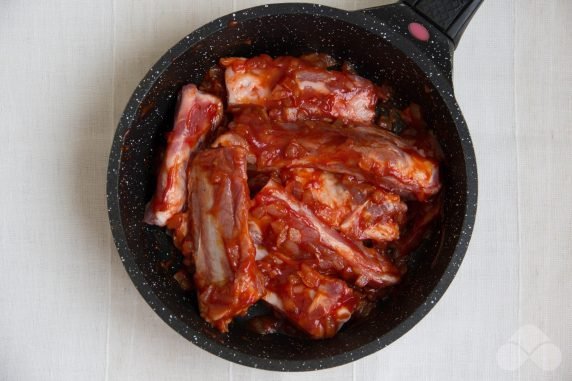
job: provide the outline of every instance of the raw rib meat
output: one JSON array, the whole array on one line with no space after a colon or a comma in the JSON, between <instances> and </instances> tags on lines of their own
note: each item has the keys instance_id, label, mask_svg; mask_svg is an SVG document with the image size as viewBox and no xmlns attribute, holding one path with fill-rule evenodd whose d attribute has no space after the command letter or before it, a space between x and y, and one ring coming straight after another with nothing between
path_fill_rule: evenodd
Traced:
<instances>
[{"instance_id":1,"label":"raw rib meat","mask_svg":"<svg viewBox=\"0 0 572 381\"><path fill-rule=\"evenodd\" d=\"M282 253L273 252L257 263L261 271L267 277L266 292L263 299L295 325L315 339L320 339L334 336L345 322L349 320L358 303L358 299L352 290L344 281L323 275L304 262L298 261Z\"/></svg>"},{"instance_id":2,"label":"raw rib meat","mask_svg":"<svg viewBox=\"0 0 572 381\"><path fill-rule=\"evenodd\" d=\"M264 106L269 98L273 88L284 73L285 68L277 65L271 57L267 55L262 55L248 59L237 57L224 58L220 60L221 64L226 68L225 73L225 81L227 90L229 106L244 105L246 104Z\"/></svg>"},{"instance_id":3,"label":"raw rib meat","mask_svg":"<svg viewBox=\"0 0 572 381\"><path fill-rule=\"evenodd\" d=\"M170 133L158 176L155 194L145 209L144 222L166 227L176 248L182 253L181 267L171 259L160 261L161 269L170 272L185 292L197 292L199 311L203 319L218 331L227 332L234 318L245 315L253 304L264 300L276 313L247 319L247 326L262 334L278 333L297 336L302 332L314 340L333 337L348 320L369 314L379 301L388 296L407 271L410 252L419 246L441 211L439 163L443 155L436 138L422 118L421 107L413 103L405 109L396 108L392 88L384 84L377 85L357 75L356 67L346 60L341 64L328 54L312 53L300 57L260 55L252 58L228 57L209 69L200 85L185 85L179 96L173 129Z\"/></svg>"},{"instance_id":4,"label":"raw rib meat","mask_svg":"<svg viewBox=\"0 0 572 381\"><path fill-rule=\"evenodd\" d=\"M197 148L207 134L218 126L222 118L223 112L223 105L218 98L200 91L193 85L186 85L180 92L173 130L169 133L167 146L158 177L155 194L145 210L144 221L149 224L161 226L165 226L168 220L184 208L187 196L187 168L191 155Z\"/></svg>"},{"instance_id":5,"label":"raw rib meat","mask_svg":"<svg viewBox=\"0 0 572 381\"><path fill-rule=\"evenodd\" d=\"M325 274L338 275L360 287L367 285L371 287L382 287L394 284L399 280L400 274L393 264L385 257L373 250L352 242L322 222L304 205L287 192L281 185L271 179L266 186L255 197L250 212L251 223L257 227L251 227L251 231L258 246L262 245L267 251L278 251L286 254L297 260L302 260L316 266L317 270ZM263 258L266 253L260 251L259 258Z\"/></svg>"},{"instance_id":6,"label":"raw rib meat","mask_svg":"<svg viewBox=\"0 0 572 381\"><path fill-rule=\"evenodd\" d=\"M325 119L332 121L338 119L346 122L361 123L372 123L374 119L377 94L374 84L368 80L351 73L326 69L335 63L332 57L322 54L311 54L299 58L289 57L278 57L274 59L266 55L249 58L230 57L221 59L221 63L225 68L225 79L228 95L229 106L248 105L255 105L267 107L273 119L288 121Z\"/></svg>"},{"instance_id":7,"label":"raw rib meat","mask_svg":"<svg viewBox=\"0 0 572 381\"><path fill-rule=\"evenodd\" d=\"M194 260L196 268L195 278L201 315L206 320L222 332L226 332L230 322L234 317L245 313L249 307L257 301L263 293L263 281L255 263L255 248L248 231L249 190L247 185L246 166L246 152L240 148L219 148L199 152L193 160L190 173L190 197L189 202L192 232L194 243Z\"/></svg>"},{"instance_id":8,"label":"raw rib meat","mask_svg":"<svg viewBox=\"0 0 572 381\"><path fill-rule=\"evenodd\" d=\"M380 242L392 241L399 238L399 229L404 220L407 207L396 194L387 192L370 184L357 180L351 176L335 174L312 168L294 168L281 171L281 178L287 190L311 209L314 214L327 224L340 231L348 238L358 240L371 239Z\"/></svg>"},{"instance_id":9,"label":"raw rib meat","mask_svg":"<svg viewBox=\"0 0 572 381\"><path fill-rule=\"evenodd\" d=\"M374 86L370 81L356 75L337 71L331 71L314 67L308 67L289 72L274 88L267 104L270 114L273 119L285 121L310 120L328 120L332 121L339 119L345 122L362 123L372 123L374 119L377 96Z\"/></svg>"},{"instance_id":10,"label":"raw rib meat","mask_svg":"<svg viewBox=\"0 0 572 381\"><path fill-rule=\"evenodd\" d=\"M270 120L264 109L257 107L247 107L235 116L230 132L221 136L219 140L231 143L239 141L243 147L247 145L251 154L255 156L257 169L261 171L272 171L277 169L303 167L316 168L335 173L351 175L360 180L364 180L401 196L425 200L436 194L440 188L438 163L422 155L407 141L387 131L369 126L339 127L335 125L321 122L275 123Z\"/></svg>"}]
</instances>

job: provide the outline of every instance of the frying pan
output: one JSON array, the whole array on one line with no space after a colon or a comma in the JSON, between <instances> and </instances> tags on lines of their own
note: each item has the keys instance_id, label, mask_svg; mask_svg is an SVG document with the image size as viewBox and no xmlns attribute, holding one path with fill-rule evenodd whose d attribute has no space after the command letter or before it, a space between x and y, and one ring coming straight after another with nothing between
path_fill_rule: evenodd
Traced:
<instances>
[{"instance_id":1,"label":"frying pan","mask_svg":"<svg viewBox=\"0 0 572 381\"><path fill-rule=\"evenodd\" d=\"M320 5L296 3L259 6L224 16L194 31L166 52L139 84L126 107L116 131L109 160L107 192L110 224L120 257L134 284L150 306L166 323L194 344L222 358L251 367L285 371L315 370L341 365L371 354L395 341L424 317L441 297L454 277L467 249L476 213L477 195L477 170L471 138L460 110L455 100L452 83L452 54L466 26L482 0L408 0L396 4L350 12ZM325 52L337 58L351 60L360 75L379 83L389 83L396 90L396 99L417 102L441 144L445 157L442 169L444 203L440 225L411 257L408 272L391 297L378 306L367 319L348 323L334 338L317 341L277 334L260 335L249 330L244 319L238 319L227 334L220 334L200 318L195 297L181 291L171 276L177 262L170 267L165 265L179 256L165 230L143 224L144 207L154 191L154 161L160 151L163 138L171 126L178 90L186 83L199 83L209 67L225 56L250 56L266 53L272 55L300 55L309 52Z\"/></svg>"}]
</instances>

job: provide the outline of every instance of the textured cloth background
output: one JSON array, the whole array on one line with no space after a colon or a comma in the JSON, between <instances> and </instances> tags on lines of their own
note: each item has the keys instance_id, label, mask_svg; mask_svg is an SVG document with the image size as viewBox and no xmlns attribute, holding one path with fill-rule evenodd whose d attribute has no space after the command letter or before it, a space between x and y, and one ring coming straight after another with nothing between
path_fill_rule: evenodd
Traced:
<instances>
[{"instance_id":1,"label":"textured cloth background","mask_svg":"<svg viewBox=\"0 0 572 381\"><path fill-rule=\"evenodd\" d=\"M207 21L238 9L264 3L256 0L119 0L2 1L0 9L0 379L5 380L275 380L509 380L572 379L572 153L572 26L572 0L486 0L469 26L455 54L455 86L458 99L471 131L479 165L479 210L473 238L465 260L451 286L435 309L406 335L379 353L345 366L324 371L299 374L283 374L254 370L226 362L190 344L162 322L142 300L121 266L109 232L105 195L106 167L112 137L122 109L139 80L167 48ZM380 5L383 0L321 0L323 4L349 9ZM552 343L551 350L538 351L533 342L540 336Z\"/></svg>"}]
</instances>

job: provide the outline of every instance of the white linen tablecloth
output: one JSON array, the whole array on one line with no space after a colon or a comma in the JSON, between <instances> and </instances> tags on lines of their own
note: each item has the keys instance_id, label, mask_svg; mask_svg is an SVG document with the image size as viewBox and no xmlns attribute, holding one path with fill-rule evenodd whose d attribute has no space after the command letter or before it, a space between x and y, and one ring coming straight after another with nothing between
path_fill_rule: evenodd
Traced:
<instances>
[{"instance_id":1,"label":"white linen tablecloth","mask_svg":"<svg viewBox=\"0 0 572 381\"><path fill-rule=\"evenodd\" d=\"M191 31L212 19L235 10L264 3L257 0L101 0L3 1L0 5L0 379L5 380L305 380L511 380L572 379L572 153L572 0L486 0L469 26L455 54L454 82L458 99L472 133L479 166L479 210L471 246L456 278L435 309L406 335L382 351L354 363L329 370L296 374L284 374L251 369L224 361L190 344L161 321L136 292L118 258L109 229L105 196L106 166L112 137L124 105L140 79L165 50ZM323 4L349 9L380 5L382 0L321 0Z\"/></svg>"}]
</instances>

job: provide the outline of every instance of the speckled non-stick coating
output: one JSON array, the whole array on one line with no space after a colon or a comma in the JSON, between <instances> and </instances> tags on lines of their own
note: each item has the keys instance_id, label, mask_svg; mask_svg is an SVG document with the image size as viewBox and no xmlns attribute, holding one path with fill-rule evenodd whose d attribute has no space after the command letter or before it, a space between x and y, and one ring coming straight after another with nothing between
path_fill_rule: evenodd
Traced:
<instances>
[{"instance_id":1,"label":"speckled non-stick coating","mask_svg":"<svg viewBox=\"0 0 572 381\"><path fill-rule=\"evenodd\" d=\"M425 316L442 295L453 278L467 249L476 212L477 180L475 158L468 130L454 98L451 82L451 44L434 29L428 26L432 39L428 42L413 41L407 34L407 25L412 21L424 22L403 5L388 6L372 12L347 12L327 7L307 4L282 4L253 8L220 18L190 34L167 52L140 83L124 111L112 146L108 171L108 203L111 226L120 257L138 290L157 314L175 330L198 346L220 357L251 367L285 371L313 370L341 365L370 354L392 343ZM311 51L326 52L338 58L352 60L360 74L375 81L392 83L399 97L420 103L426 119L434 129L445 153L445 163L442 169L445 199L443 218L440 229L412 258L410 270L395 294L375 310L366 320L348 324L332 339L315 341L276 335L261 336L248 331L240 321L233 324L229 334L220 334L201 319L193 296L185 296L159 266L160 260L172 257L175 251L170 239L162 229L145 225L142 220L145 205L154 190L153 164L164 134L171 126L177 92L183 84L200 82L206 70L224 56L250 56L263 53L274 55L297 55Z\"/></svg>"}]
</instances>

